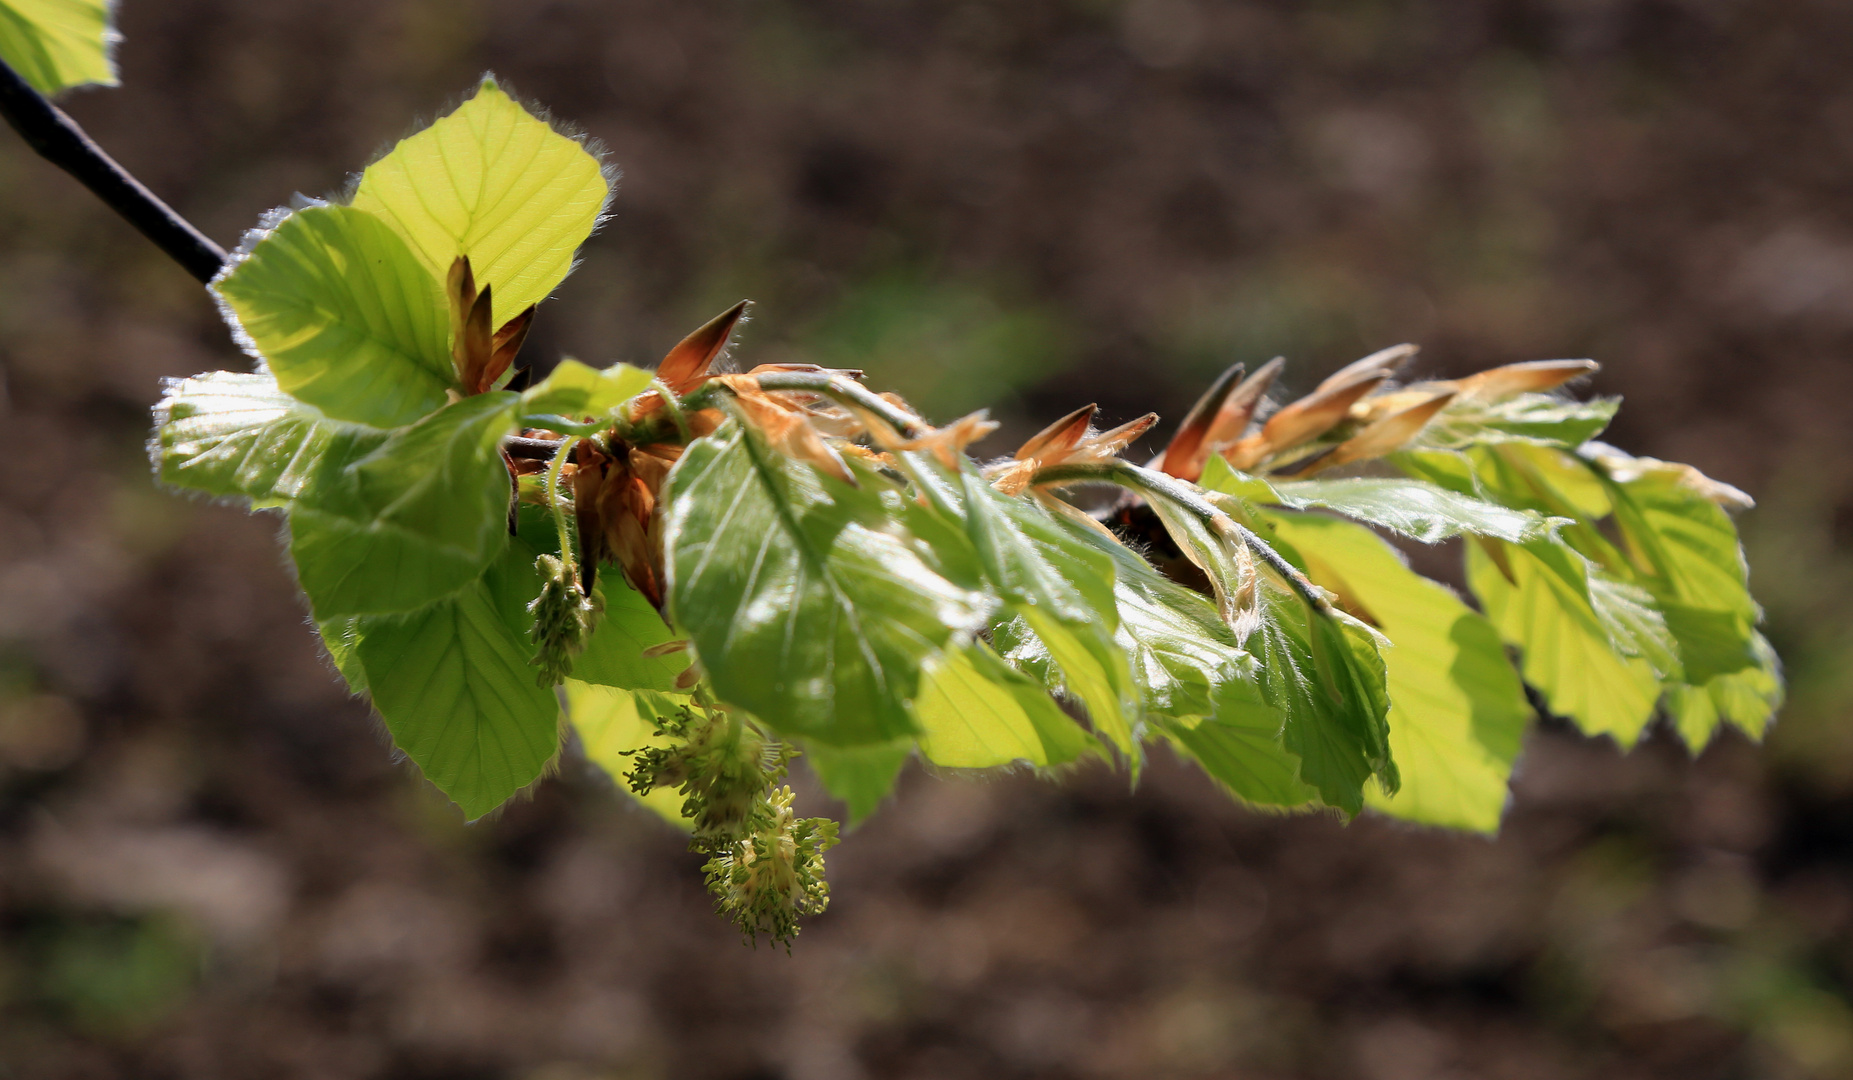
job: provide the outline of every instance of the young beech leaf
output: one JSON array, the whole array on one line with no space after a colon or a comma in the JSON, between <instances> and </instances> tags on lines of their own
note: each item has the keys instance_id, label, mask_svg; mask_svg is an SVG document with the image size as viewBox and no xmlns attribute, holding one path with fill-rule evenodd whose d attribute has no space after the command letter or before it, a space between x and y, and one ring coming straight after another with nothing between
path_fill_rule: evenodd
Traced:
<instances>
[{"instance_id":1,"label":"young beech leaf","mask_svg":"<svg viewBox=\"0 0 1853 1080\"><path fill-rule=\"evenodd\" d=\"M635 765L631 753L645 747L670 748L674 741L657 735L655 728L658 718L672 715L687 696L619 689L568 678L563 685L569 718L587 759L610 776L617 788L669 823L688 832L694 824L680 812L685 798L674 786L657 787L639 796L624 778Z\"/></svg>"},{"instance_id":2,"label":"young beech leaf","mask_svg":"<svg viewBox=\"0 0 1853 1080\"><path fill-rule=\"evenodd\" d=\"M318 623L317 628L330 660L354 694L364 694L367 689L367 679L358 655L359 633L359 618L345 617Z\"/></svg>"},{"instance_id":3,"label":"young beech leaf","mask_svg":"<svg viewBox=\"0 0 1853 1080\"><path fill-rule=\"evenodd\" d=\"M1262 696L1256 659L1236 644L1234 633L1208 598L1169 580L1130 550L1075 522L1062 522L1077 539L1105 551L1115 562L1115 594L1120 618L1118 640L1131 659L1146 723L1163 732L1236 796L1257 806L1294 807L1318 801L1318 792L1300 780L1300 759L1283 745L1285 714Z\"/></svg>"},{"instance_id":4,"label":"young beech leaf","mask_svg":"<svg viewBox=\"0 0 1853 1080\"><path fill-rule=\"evenodd\" d=\"M711 436L691 443L671 475L665 543L669 607L676 625L684 629L717 695L782 732L840 746L881 742L914 733L908 705L917 693L923 666L952 641L983 627L994 602L936 574L890 515L875 488L884 481L866 473L860 488L826 480L812 467L775 453L738 421L729 420Z\"/></svg>"},{"instance_id":5,"label":"young beech leaf","mask_svg":"<svg viewBox=\"0 0 1853 1080\"><path fill-rule=\"evenodd\" d=\"M1264 520L1282 553L1306 571L1312 580L1362 608L1394 645L1382 652L1387 674L1389 742L1403 785L1393 798L1374 785L1366 794L1372 807L1408 820L1485 832L1496 832L1507 797L1507 783L1531 712L1519 680L1492 625L1445 588L1412 572L1395 550L1362 526L1318 514L1268 513Z\"/></svg>"},{"instance_id":6,"label":"young beech leaf","mask_svg":"<svg viewBox=\"0 0 1853 1080\"><path fill-rule=\"evenodd\" d=\"M1214 458L1203 477L1203 486L1263 503L1298 509L1328 509L1424 543L1435 543L1458 535L1485 535L1520 543L1545 534L1549 527L1548 519L1534 512L1515 510L1418 480L1401 478L1368 478L1274 482L1267 498L1245 493L1234 471Z\"/></svg>"},{"instance_id":7,"label":"young beech leaf","mask_svg":"<svg viewBox=\"0 0 1853 1080\"><path fill-rule=\"evenodd\" d=\"M650 372L619 363L600 370L569 358L562 361L547 378L522 394L520 408L522 415L553 414L574 417L607 415L612 409L648 388L653 377Z\"/></svg>"},{"instance_id":8,"label":"young beech leaf","mask_svg":"<svg viewBox=\"0 0 1853 1080\"><path fill-rule=\"evenodd\" d=\"M510 481L497 445L511 425L516 394L492 393L465 399L412 426L381 435L377 442L355 441L346 445L347 454L325 453L289 511L291 543L299 579L319 621L342 615L408 611L424 606L471 583L507 545L506 524Z\"/></svg>"},{"instance_id":9,"label":"young beech leaf","mask_svg":"<svg viewBox=\"0 0 1853 1080\"><path fill-rule=\"evenodd\" d=\"M215 495L244 497L262 505L295 498L315 474L324 453L349 454L356 441L372 446L385 437L375 429L335 422L281 391L270 373L238 373L219 371L184 379L165 380L163 397L155 408L155 436L150 449L161 481Z\"/></svg>"},{"instance_id":10,"label":"young beech leaf","mask_svg":"<svg viewBox=\"0 0 1853 1080\"><path fill-rule=\"evenodd\" d=\"M526 552L519 545L505 545L503 557L454 596L405 615L367 617L358 621L358 653L370 693L395 743L471 820L483 816L541 775L558 750L559 705L552 691L536 687L529 655L527 602L539 591L540 581Z\"/></svg>"},{"instance_id":11,"label":"young beech leaf","mask_svg":"<svg viewBox=\"0 0 1853 1080\"><path fill-rule=\"evenodd\" d=\"M904 738L886 743L858 746L837 746L808 741L804 744L803 757L830 796L847 804L849 824L854 825L869 817L889 794L913 750L913 740Z\"/></svg>"},{"instance_id":12,"label":"young beech leaf","mask_svg":"<svg viewBox=\"0 0 1853 1080\"><path fill-rule=\"evenodd\" d=\"M922 755L935 765L959 768L983 768L1023 761L1038 766L1065 765L1097 745L1063 712L1040 684L1008 665L983 643L975 642L963 649L948 650L931 668L913 705L920 731L919 744Z\"/></svg>"},{"instance_id":13,"label":"young beech leaf","mask_svg":"<svg viewBox=\"0 0 1853 1080\"><path fill-rule=\"evenodd\" d=\"M691 658L684 652L646 657L645 650L673 640L676 636L646 599L615 573L600 576L594 589L604 610L583 652L574 660L572 677L583 682L640 691L674 691L677 678L688 666Z\"/></svg>"},{"instance_id":14,"label":"young beech leaf","mask_svg":"<svg viewBox=\"0 0 1853 1080\"><path fill-rule=\"evenodd\" d=\"M1424 428L1414 445L1420 449L1451 449L1505 442L1558 446L1573 449L1603 432L1620 406L1620 398L1600 398L1589 401L1576 401L1545 394L1528 393L1493 401L1467 395L1459 396Z\"/></svg>"},{"instance_id":15,"label":"young beech leaf","mask_svg":"<svg viewBox=\"0 0 1853 1080\"><path fill-rule=\"evenodd\" d=\"M1468 581L1503 640L1521 650L1523 678L1541 692L1552 713L1572 719L1586 733L1611 735L1624 747L1631 747L1652 716L1660 682L1650 662L1619 647L1606 620L1592 607L1589 578L1600 573L1578 554L1544 540L1521 546L1491 540L1468 546Z\"/></svg>"},{"instance_id":16,"label":"young beech leaf","mask_svg":"<svg viewBox=\"0 0 1853 1080\"><path fill-rule=\"evenodd\" d=\"M577 248L590 235L611 194L611 182L581 142L560 134L486 78L469 100L422 131L405 139L364 171L351 205L378 215L403 237L435 281L444 281L455 258L468 255L477 286L492 285L492 324L497 326L549 295L570 271Z\"/></svg>"},{"instance_id":17,"label":"young beech leaf","mask_svg":"<svg viewBox=\"0 0 1853 1080\"><path fill-rule=\"evenodd\" d=\"M211 286L242 345L274 375L281 389L335 419L387 428L410 424L443 405L454 380L448 340L448 317L438 281L388 225L368 212L349 207L317 204L291 213L276 212L250 234Z\"/></svg>"},{"instance_id":18,"label":"young beech leaf","mask_svg":"<svg viewBox=\"0 0 1853 1080\"><path fill-rule=\"evenodd\" d=\"M1301 778L1318 792L1325 803L1355 815L1363 808L1365 783L1374 777L1393 795L1399 785L1398 771L1390 756L1386 718L1388 707L1384 662L1367 627L1343 613L1316 614L1295 596L1271 592L1264 601L1262 628L1247 643L1257 662L1261 697L1284 715L1283 742L1287 750L1299 757Z\"/></svg>"},{"instance_id":19,"label":"young beech leaf","mask_svg":"<svg viewBox=\"0 0 1853 1080\"><path fill-rule=\"evenodd\" d=\"M111 4L105 0L0 0L0 57L42 94L50 95L70 87L85 84L118 85L118 76L111 52L119 37L110 22Z\"/></svg>"},{"instance_id":20,"label":"young beech leaf","mask_svg":"<svg viewBox=\"0 0 1853 1080\"><path fill-rule=\"evenodd\" d=\"M1084 704L1096 728L1128 756L1135 753L1136 692L1125 653L1115 641L1118 619L1113 593L1113 560L1093 545L1075 538L1050 512L1030 497L1005 495L986 483L968 464L955 473L943 467L930 453L909 453L904 458L933 507L965 535L987 590L1003 599L1007 611L1023 620L1005 635L1030 631L1059 671L1061 685Z\"/></svg>"}]
</instances>

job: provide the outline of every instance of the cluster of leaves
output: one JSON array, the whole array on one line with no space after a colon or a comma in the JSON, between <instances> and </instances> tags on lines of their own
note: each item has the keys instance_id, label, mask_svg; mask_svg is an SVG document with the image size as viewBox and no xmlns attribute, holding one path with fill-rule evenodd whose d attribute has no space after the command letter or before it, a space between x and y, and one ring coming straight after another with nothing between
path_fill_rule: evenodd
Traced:
<instances>
[{"instance_id":1,"label":"cluster of leaves","mask_svg":"<svg viewBox=\"0 0 1853 1080\"><path fill-rule=\"evenodd\" d=\"M150 452L164 482L284 513L297 576L331 656L355 692L369 694L398 747L473 819L544 775L570 728L588 755L693 834L720 906L748 930L786 938L827 900L821 864L835 825L793 814L781 739L803 748L825 786L860 819L880 802L911 755L948 769L1064 766L1092 756L1139 769L1148 743L1165 742L1250 804L1358 813L1368 805L1417 822L1495 830L1530 707L1507 647L1553 712L1631 745L1659 707L1694 747L1727 722L1759 734L1782 692L1727 509L1748 500L1686 467L1630 457L1595 441L1617 403L1571 401L1556 388L1595 367L1584 360L1510 366L1457 381L1395 385L1407 346L1369 356L1277 410L1267 396L1281 363L1225 373L1147 466L1120 457L1158 418L1096 432L1090 406L1056 422L1006 459L981 466L966 449L993 428L980 414L938 427L850 372L795 364L719 371L742 304L676 344L655 372L563 362L544 380L510 390L533 307L560 283L610 197L610 178L591 152L485 81L471 99L364 170L350 197L273 212L210 286L256 369L169 382ZM1411 569L1386 535L1426 544L1463 536L1479 610ZM1088 484L1117 493L1091 513L1065 496Z\"/></svg>"}]
</instances>

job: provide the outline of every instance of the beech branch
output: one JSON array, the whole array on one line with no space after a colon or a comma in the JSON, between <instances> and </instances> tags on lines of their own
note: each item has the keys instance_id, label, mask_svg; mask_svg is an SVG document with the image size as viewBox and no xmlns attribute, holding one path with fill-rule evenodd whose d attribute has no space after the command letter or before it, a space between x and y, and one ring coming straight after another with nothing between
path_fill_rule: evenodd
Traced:
<instances>
[{"instance_id":1,"label":"beech branch","mask_svg":"<svg viewBox=\"0 0 1853 1080\"><path fill-rule=\"evenodd\" d=\"M211 281L226 261L226 252L167 205L105 153L76 122L36 90L5 62L0 60L0 114L36 152L77 179L203 284Z\"/></svg>"}]
</instances>

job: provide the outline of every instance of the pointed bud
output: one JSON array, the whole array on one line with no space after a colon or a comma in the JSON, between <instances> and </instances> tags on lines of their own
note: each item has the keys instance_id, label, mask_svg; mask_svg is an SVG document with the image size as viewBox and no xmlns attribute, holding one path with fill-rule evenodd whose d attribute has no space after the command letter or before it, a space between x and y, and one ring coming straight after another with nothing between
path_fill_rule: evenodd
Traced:
<instances>
[{"instance_id":1,"label":"pointed bud","mask_svg":"<svg viewBox=\"0 0 1853 1080\"><path fill-rule=\"evenodd\" d=\"M1576 378L1592 374L1600 369L1600 365L1591 359L1537 361L1511 364L1480 372L1454 381L1453 386L1463 400L1494 400L1522 393L1542 393L1553 389Z\"/></svg>"},{"instance_id":2,"label":"pointed bud","mask_svg":"<svg viewBox=\"0 0 1853 1080\"><path fill-rule=\"evenodd\" d=\"M1309 476L1328 468L1385 455L1401 448L1417 436L1431 419L1456 398L1452 391L1434 395L1425 401L1376 421L1311 464L1301 475Z\"/></svg>"}]
</instances>

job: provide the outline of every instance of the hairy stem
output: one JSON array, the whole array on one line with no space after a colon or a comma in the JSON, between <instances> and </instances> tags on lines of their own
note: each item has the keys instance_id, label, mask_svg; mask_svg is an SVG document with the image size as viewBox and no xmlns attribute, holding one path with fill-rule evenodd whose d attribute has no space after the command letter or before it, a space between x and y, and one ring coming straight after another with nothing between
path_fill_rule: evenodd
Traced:
<instances>
[{"instance_id":1,"label":"hairy stem","mask_svg":"<svg viewBox=\"0 0 1853 1080\"><path fill-rule=\"evenodd\" d=\"M576 436L569 436L560 443L555 452L546 477L546 490L550 510L554 518L559 540L562 562L571 574L576 561L572 556L571 536L559 488L563 467L573 447L580 439Z\"/></svg>"},{"instance_id":2,"label":"hairy stem","mask_svg":"<svg viewBox=\"0 0 1853 1080\"><path fill-rule=\"evenodd\" d=\"M226 252L152 193L96 145L76 122L37 91L4 61L0 61L0 114L36 152L77 179L202 283L210 282L226 263Z\"/></svg>"}]
</instances>

